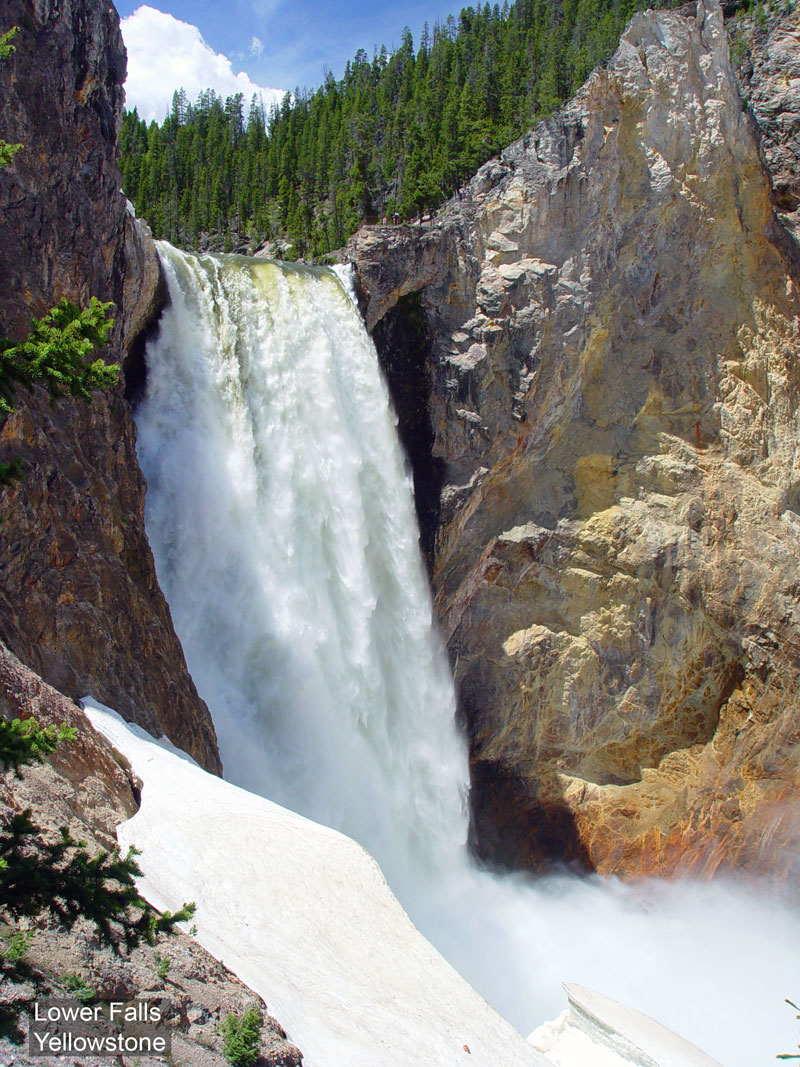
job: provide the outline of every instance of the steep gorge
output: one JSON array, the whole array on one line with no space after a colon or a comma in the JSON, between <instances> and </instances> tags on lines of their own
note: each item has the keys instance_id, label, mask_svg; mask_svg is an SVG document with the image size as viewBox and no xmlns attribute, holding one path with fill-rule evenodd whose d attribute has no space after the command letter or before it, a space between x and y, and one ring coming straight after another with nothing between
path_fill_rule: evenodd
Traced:
<instances>
[{"instance_id":1,"label":"steep gorge","mask_svg":"<svg viewBox=\"0 0 800 1067\"><path fill-rule=\"evenodd\" d=\"M367 310L414 454L423 531L472 749L473 846L490 863L534 868L555 857L622 874L744 867L788 875L795 844L797 712L797 323L790 160L786 194L763 166L768 146L737 99L718 8L699 15L645 15L634 23L608 71L598 73L574 102L486 167L430 230L364 231L353 247L367 297ZM143 491L129 410L121 391L86 408L22 397L18 414L3 427L3 454L23 454L27 479L4 497L1 635L25 662L71 696L90 690L155 732L163 731L213 770L219 766L212 726L191 681L157 582L143 526ZM83 302L92 293L117 302L114 358L132 360L137 337L159 300L158 269L147 234L126 213L112 151L123 63L114 15L87 0L39 1L7 6L24 31L13 64L2 63L3 136L30 146L13 173L0 176L2 218L0 328L16 335L63 293ZM88 824L87 837L103 843L136 802L136 784L82 723L79 754L55 776L47 767L12 803L57 801L53 826L70 810ZM2 713L35 712L70 718L74 710L0 648ZM219 969L180 942L195 995L223 1002ZM215 1025L204 999L191 1026L201 1044ZM753 96L766 90L758 45L751 51ZM297 1062L297 1051L280 1046L283 1062ZM247 992L225 987L227 1005Z\"/></svg>"},{"instance_id":2,"label":"steep gorge","mask_svg":"<svg viewBox=\"0 0 800 1067\"><path fill-rule=\"evenodd\" d=\"M621 874L766 868L788 879L797 845L798 541L800 537L798 456L797 35L790 16L739 22L733 74L719 6L701 3L695 11L648 13L635 19L607 70L596 72L575 100L488 164L428 228L364 229L348 249L361 278L367 322L379 344L414 464L422 532L471 750L473 847L490 864L535 868L558 858ZM210 769L220 769L213 725L189 675L158 583L144 529L144 486L134 452L135 430L121 389L87 409L26 396L2 429L2 455L22 455L27 477L4 496L1 638L24 662L68 696L91 692L153 731L164 731ZM12 0L7 16L22 27L14 60L0 65L4 138L27 145L13 170L1 174L0 329L16 336L59 297L113 299L118 310L112 355L134 368L137 339L162 300L157 260L146 229L127 213L114 157L125 59L114 14L85 0L28 5Z\"/></svg>"},{"instance_id":3,"label":"steep gorge","mask_svg":"<svg viewBox=\"0 0 800 1067\"><path fill-rule=\"evenodd\" d=\"M753 110L740 97L719 5L700 2L695 8L636 16L606 70L597 71L572 102L484 167L429 228L363 229L347 246L362 283L367 323L378 343L390 382L403 384L418 420L421 379L432 442L417 479L438 468L443 483L433 529L432 579L470 743L473 847L489 864L533 868L564 858L607 873L712 873L719 869L770 870L779 881L791 877L798 840L798 583L798 423L800 334L797 247L793 238L797 88L792 15L771 16L766 28L745 23ZM392 338L422 339L408 373ZM402 425L408 414L402 391L394 390Z\"/></svg>"}]
</instances>

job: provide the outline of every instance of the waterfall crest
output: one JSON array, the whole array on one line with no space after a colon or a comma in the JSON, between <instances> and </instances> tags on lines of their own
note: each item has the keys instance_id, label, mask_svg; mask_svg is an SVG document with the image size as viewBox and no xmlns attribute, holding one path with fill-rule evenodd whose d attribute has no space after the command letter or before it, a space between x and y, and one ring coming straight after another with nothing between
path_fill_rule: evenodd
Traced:
<instances>
[{"instance_id":1,"label":"waterfall crest","mask_svg":"<svg viewBox=\"0 0 800 1067\"><path fill-rule=\"evenodd\" d=\"M236 783L355 837L377 856L389 876L413 865L449 864L466 839L466 763L454 726L454 696L442 648L432 628L429 593L417 543L412 494L386 389L356 309L336 272L234 256L197 258L163 243L158 246L172 298L148 354L147 392L138 414L140 463L148 482L147 527L162 584L196 684L212 710L227 776Z\"/></svg>"}]
</instances>

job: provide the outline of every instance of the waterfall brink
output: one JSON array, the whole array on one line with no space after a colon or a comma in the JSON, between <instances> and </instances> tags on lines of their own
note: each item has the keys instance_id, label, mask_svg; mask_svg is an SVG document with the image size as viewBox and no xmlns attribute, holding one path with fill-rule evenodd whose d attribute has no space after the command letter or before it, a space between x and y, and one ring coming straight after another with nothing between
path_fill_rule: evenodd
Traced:
<instances>
[{"instance_id":1,"label":"waterfall brink","mask_svg":"<svg viewBox=\"0 0 800 1067\"><path fill-rule=\"evenodd\" d=\"M138 415L140 461L149 485L147 528L166 595L197 686L212 710L227 778L357 839L375 854L389 875L409 866L449 864L466 839L466 762L454 726L454 697L443 650L432 628L429 592L417 545L413 500L385 384L351 298L334 272L240 257L196 257L162 244L159 249L172 297L157 339L148 352L148 395Z\"/></svg>"},{"instance_id":2,"label":"waterfall brink","mask_svg":"<svg viewBox=\"0 0 800 1067\"><path fill-rule=\"evenodd\" d=\"M446 660L431 621L431 604L419 552L410 483L395 434L395 422L372 346L351 299L336 272L229 256L199 258L159 245L172 300L147 351L147 391L137 412L139 458L148 483L146 524L158 571L193 678L212 712L228 780L353 836L371 851L417 926L483 995L523 1032L562 1011L561 979L594 987L661 1019L733 1067L750 1067L793 1045L794 1021L782 998L797 995L796 957L800 920L775 902L739 886L649 882L632 886L562 875L547 879L497 878L469 866L466 856L466 758L454 725L454 701Z\"/></svg>"}]
</instances>

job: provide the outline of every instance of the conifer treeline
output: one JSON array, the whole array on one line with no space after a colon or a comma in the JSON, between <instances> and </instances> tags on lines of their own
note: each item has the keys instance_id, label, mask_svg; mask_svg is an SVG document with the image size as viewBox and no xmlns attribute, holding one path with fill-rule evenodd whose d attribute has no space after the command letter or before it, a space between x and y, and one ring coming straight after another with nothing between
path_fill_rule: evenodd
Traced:
<instances>
[{"instance_id":1,"label":"conifer treeline","mask_svg":"<svg viewBox=\"0 0 800 1067\"><path fill-rule=\"evenodd\" d=\"M155 234L183 246L223 249L255 247L264 240L287 239L293 243L288 255L319 255L342 245L364 219L395 214L408 219L441 204L484 162L541 117L560 105L579 87L596 64L610 56L629 17L646 0L515 0L513 6L468 8L429 31L426 24L417 50L407 29L393 55L382 47L371 59L360 49L339 81L329 75L316 91L297 91L267 117L254 98L246 118L241 93L224 101L208 89L191 105L182 91L175 94L171 113L161 125L140 121L135 110L125 116L120 142L123 185L138 212L149 221Z\"/></svg>"}]
</instances>

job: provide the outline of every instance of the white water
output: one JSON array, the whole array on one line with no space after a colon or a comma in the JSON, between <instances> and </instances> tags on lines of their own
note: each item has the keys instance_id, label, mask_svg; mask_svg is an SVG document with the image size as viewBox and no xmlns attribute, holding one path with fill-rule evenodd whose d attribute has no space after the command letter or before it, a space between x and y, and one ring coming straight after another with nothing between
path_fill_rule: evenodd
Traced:
<instances>
[{"instance_id":1,"label":"white water","mask_svg":"<svg viewBox=\"0 0 800 1067\"><path fill-rule=\"evenodd\" d=\"M138 414L140 460L149 485L147 526L162 583L196 683L212 711L229 779L364 842L392 875L402 876L408 864L449 867L465 840L465 763L453 725L453 699L446 662L431 630L431 608L417 543L411 491L374 354L350 300L334 273L230 257L200 260L161 246L173 301L148 359L148 395Z\"/></svg>"},{"instance_id":2,"label":"white water","mask_svg":"<svg viewBox=\"0 0 800 1067\"><path fill-rule=\"evenodd\" d=\"M464 853L466 760L453 726L453 698L444 658L430 623L430 603L418 551L411 493L374 352L349 297L333 272L227 257L197 259L161 245L172 302L148 351L148 392L138 412L140 462L148 481L147 526L159 573L195 683L212 710L228 779L357 838L377 857L395 891L421 929L490 1001L521 1029L529 1029L562 1009L561 978L593 986L657 1017L732 1067L757 1067L796 1043L792 1014L781 999L800 992L796 969L799 919L743 890L687 884L633 889L610 881L497 879L471 869Z\"/></svg>"}]
</instances>

